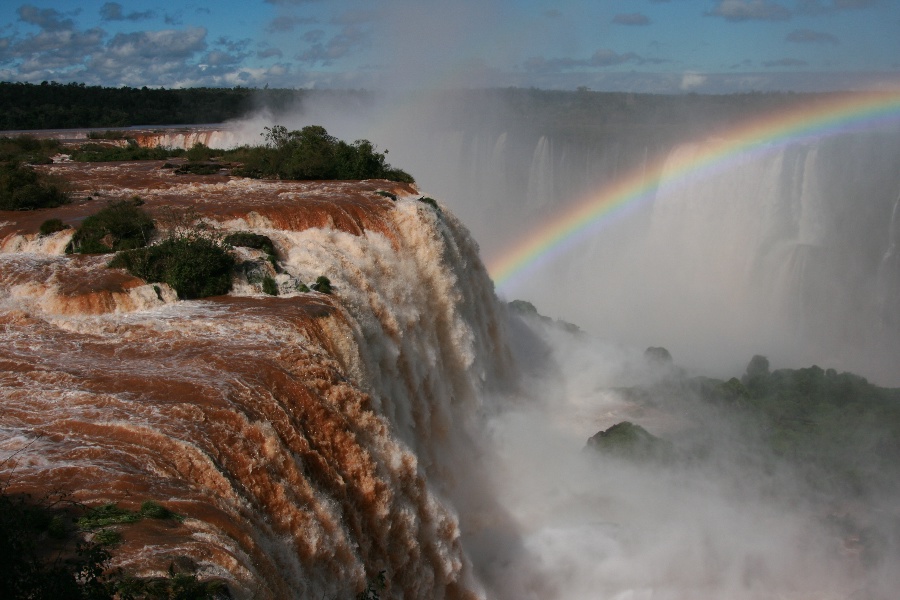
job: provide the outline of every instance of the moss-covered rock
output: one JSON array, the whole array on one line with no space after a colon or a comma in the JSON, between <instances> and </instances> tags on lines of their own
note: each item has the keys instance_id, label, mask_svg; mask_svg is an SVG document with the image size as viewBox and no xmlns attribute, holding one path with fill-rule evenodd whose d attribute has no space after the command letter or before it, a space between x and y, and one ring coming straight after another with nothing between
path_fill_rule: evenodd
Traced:
<instances>
[{"instance_id":1,"label":"moss-covered rock","mask_svg":"<svg viewBox=\"0 0 900 600\"><path fill-rule=\"evenodd\" d=\"M626 421L616 424L604 431L599 432L590 438L587 443L587 448L621 458L640 460L656 460L667 461L672 459L674 455L674 448L671 443L655 436L639 425Z\"/></svg>"}]
</instances>

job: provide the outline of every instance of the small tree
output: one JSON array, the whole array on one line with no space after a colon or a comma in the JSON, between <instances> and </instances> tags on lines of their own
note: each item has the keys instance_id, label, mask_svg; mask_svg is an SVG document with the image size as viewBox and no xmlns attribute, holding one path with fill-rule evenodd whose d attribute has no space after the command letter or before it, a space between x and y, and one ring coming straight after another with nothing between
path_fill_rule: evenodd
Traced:
<instances>
[{"instance_id":1,"label":"small tree","mask_svg":"<svg viewBox=\"0 0 900 600\"><path fill-rule=\"evenodd\" d=\"M766 392L770 375L770 368L768 359L760 355L754 355L748 365L745 373L740 380L753 396L761 396Z\"/></svg>"}]
</instances>

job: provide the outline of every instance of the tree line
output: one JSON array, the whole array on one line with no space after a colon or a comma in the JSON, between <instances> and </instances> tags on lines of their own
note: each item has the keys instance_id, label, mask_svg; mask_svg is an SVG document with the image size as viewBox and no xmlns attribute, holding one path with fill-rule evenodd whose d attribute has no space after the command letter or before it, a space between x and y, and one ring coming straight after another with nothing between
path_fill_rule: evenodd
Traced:
<instances>
[{"instance_id":1,"label":"tree line","mask_svg":"<svg viewBox=\"0 0 900 600\"><path fill-rule=\"evenodd\" d=\"M368 93L350 90L326 91L284 89L230 88L190 88L178 89L87 86L83 83L45 82L38 84L15 82L0 82L0 130L91 128L219 123L244 116L253 110L265 108L277 114L300 106L311 95L330 95L352 101L367 97Z\"/></svg>"}]
</instances>

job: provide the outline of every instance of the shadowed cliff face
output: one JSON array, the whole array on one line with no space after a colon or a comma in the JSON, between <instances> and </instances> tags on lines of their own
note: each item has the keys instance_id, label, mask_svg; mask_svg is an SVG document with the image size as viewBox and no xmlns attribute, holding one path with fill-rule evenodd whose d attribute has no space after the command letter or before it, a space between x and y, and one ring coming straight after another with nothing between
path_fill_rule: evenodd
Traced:
<instances>
[{"instance_id":1,"label":"shadowed cliff face","mask_svg":"<svg viewBox=\"0 0 900 600\"><path fill-rule=\"evenodd\" d=\"M172 561L185 555L200 565L200 575L224 577L237 597L270 598L352 596L383 569L393 589L410 598L478 598L484 595L461 541L475 529L450 508L464 497L470 513L479 515L478 532L504 519L491 500L475 459L480 391L501 383L510 366L492 287L474 245L455 218L414 200L413 187L382 181L348 182L267 182L216 176L177 176L157 162L47 166L70 183L76 201L62 208L34 213L0 213L0 400L0 469L11 490L37 494L68 490L85 505L114 502L131 509L150 498L187 517L182 524L137 523L123 530L124 544L115 551L118 564L142 574L163 573ZM73 226L110 202L135 196L145 199L145 210L158 217L189 207L219 232L250 230L268 235L276 244L284 277L311 282L324 273L335 287L332 295L284 290L280 297L264 296L245 283L228 296L181 303L167 286L154 286L105 265L109 257L62 255L72 230L41 238L36 232L41 222L54 216ZM396 203L374 193L380 189L399 195Z\"/></svg>"}]
</instances>

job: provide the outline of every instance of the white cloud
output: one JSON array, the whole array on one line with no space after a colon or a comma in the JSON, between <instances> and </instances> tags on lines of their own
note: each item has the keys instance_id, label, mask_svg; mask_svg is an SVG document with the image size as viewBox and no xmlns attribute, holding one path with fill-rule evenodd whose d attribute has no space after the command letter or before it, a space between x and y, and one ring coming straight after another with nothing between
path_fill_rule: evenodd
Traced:
<instances>
[{"instance_id":1,"label":"white cloud","mask_svg":"<svg viewBox=\"0 0 900 600\"><path fill-rule=\"evenodd\" d=\"M699 73L689 72L683 74L681 79L680 88L683 91L691 91L704 85L707 81L707 76Z\"/></svg>"}]
</instances>

